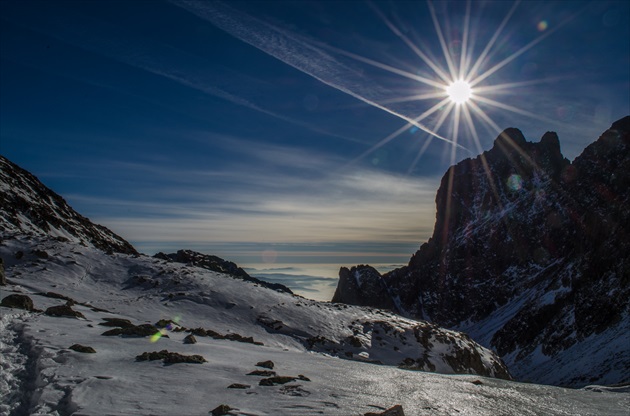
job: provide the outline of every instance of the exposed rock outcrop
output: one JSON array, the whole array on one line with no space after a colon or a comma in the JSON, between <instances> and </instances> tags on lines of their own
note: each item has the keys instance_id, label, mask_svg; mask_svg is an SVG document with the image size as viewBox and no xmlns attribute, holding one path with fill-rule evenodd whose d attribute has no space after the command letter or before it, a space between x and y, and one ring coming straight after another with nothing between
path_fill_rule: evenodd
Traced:
<instances>
[{"instance_id":1,"label":"exposed rock outcrop","mask_svg":"<svg viewBox=\"0 0 630 416\"><path fill-rule=\"evenodd\" d=\"M129 254L138 254L132 245L105 227L91 222L88 218L82 216L72 209L63 198L42 184L35 176L0 155L0 232L7 233L31 233L42 236L59 237L92 246L106 252L113 252Z\"/></svg>"},{"instance_id":2,"label":"exposed rock outcrop","mask_svg":"<svg viewBox=\"0 0 630 416\"><path fill-rule=\"evenodd\" d=\"M339 302L361 306L371 306L386 309L392 309L394 305L390 296L383 296L383 293L387 293L387 288L379 272L371 266L364 265L360 265L349 269L343 267L340 269L338 286L333 297L332 302L337 303Z\"/></svg>"},{"instance_id":3,"label":"exposed rock outcrop","mask_svg":"<svg viewBox=\"0 0 630 416\"><path fill-rule=\"evenodd\" d=\"M203 268L209 270L230 275L236 278L251 282L270 289L292 294L293 292L287 287L281 284L266 282L251 276L241 268L234 263L213 255L209 255L189 250L180 250L175 253L168 254L161 252L157 253L154 257L164 260L187 264Z\"/></svg>"},{"instance_id":4,"label":"exposed rock outcrop","mask_svg":"<svg viewBox=\"0 0 630 416\"><path fill-rule=\"evenodd\" d=\"M593 383L616 383L630 380L630 352L627 347L630 317L630 116L616 122L571 163L561 155L558 135L548 131L538 143L527 142L519 130L510 127L498 136L492 148L475 158L464 160L449 169L442 179L436 198L437 213L433 236L413 255L408 265L384 275L370 275L370 281L379 283L382 288L377 294L372 284L366 292L362 286L349 284L347 269L342 269L334 301L375 306L395 300L394 309L403 315L429 320L439 325L467 332L483 345L497 349L515 376L538 382L577 386Z\"/></svg>"}]
</instances>

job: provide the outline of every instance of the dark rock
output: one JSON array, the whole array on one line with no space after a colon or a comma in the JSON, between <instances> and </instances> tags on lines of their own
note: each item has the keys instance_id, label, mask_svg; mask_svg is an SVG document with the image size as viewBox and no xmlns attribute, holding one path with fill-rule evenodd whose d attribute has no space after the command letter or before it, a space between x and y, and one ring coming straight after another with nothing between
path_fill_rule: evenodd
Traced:
<instances>
[{"instance_id":1,"label":"dark rock","mask_svg":"<svg viewBox=\"0 0 630 416\"><path fill-rule=\"evenodd\" d=\"M259 385L262 386L273 386L279 384L285 384L296 380L296 377L286 376L272 376L274 377L265 378L259 381Z\"/></svg>"},{"instance_id":2,"label":"dark rock","mask_svg":"<svg viewBox=\"0 0 630 416\"><path fill-rule=\"evenodd\" d=\"M197 341L194 335L190 334L186 336L183 341L184 344L193 344L197 343Z\"/></svg>"},{"instance_id":3,"label":"dark rock","mask_svg":"<svg viewBox=\"0 0 630 416\"><path fill-rule=\"evenodd\" d=\"M75 344L71 346L70 345L69 349L79 352L84 353L95 353L97 352L93 348L89 346L85 346L80 344Z\"/></svg>"},{"instance_id":4,"label":"dark rock","mask_svg":"<svg viewBox=\"0 0 630 416\"><path fill-rule=\"evenodd\" d=\"M54 306L47 308L44 313L49 316L64 317L72 317L81 318L85 319L85 316L80 312L73 310L71 306L67 305L62 305Z\"/></svg>"},{"instance_id":5,"label":"dark rock","mask_svg":"<svg viewBox=\"0 0 630 416\"><path fill-rule=\"evenodd\" d=\"M402 406L400 405L396 405L392 407L379 413L369 412L364 414L366 415L363 416L404 416L404 412Z\"/></svg>"},{"instance_id":6,"label":"dark rock","mask_svg":"<svg viewBox=\"0 0 630 416\"><path fill-rule=\"evenodd\" d=\"M605 373L628 367L627 358L611 352L614 358L601 354L598 363L587 356L576 358L585 364L575 366L574 358L561 358L565 351L582 342L597 342L599 334L614 332L625 335L622 325L630 307L630 147L630 119L630 115L616 122L571 163L561 153L557 133L547 131L539 143L527 142L519 130L510 128L497 137L492 148L475 158L467 159L448 169L441 182L436 198L437 215L433 235L411 258L408 265L385 274L369 273L370 290L367 296L355 274L361 268L342 269L333 301L383 308L383 302L390 302L395 312L417 319L430 319L437 325L457 329L463 325L473 334L492 334L486 347L495 349L517 375L534 382L563 384L577 387L594 382L592 372ZM533 360L525 359L538 350L557 366L539 374L550 379L531 379ZM460 370L480 364L474 355L459 354L447 359ZM617 371L619 383L630 380ZM587 373L567 375L581 367ZM500 314L512 310L508 318ZM618 342L605 342L613 348Z\"/></svg>"},{"instance_id":7,"label":"dark rock","mask_svg":"<svg viewBox=\"0 0 630 416\"><path fill-rule=\"evenodd\" d=\"M71 306L77 303L75 300L67 296L53 292L48 291L50 292L40 293L41 297L42 296L50 298L66 300L69 305L70 306Z\"/></svg>"},{"instance_id":8,"label":"dark rock","mask_svg":"<svg viewBox=\"0 0 630 416\"><path fill-rule=\"evenodd\" d=\"M171 320L162 319L155 323L155 327L160 328L164 328L171 329L178 325L177 323Z\"/></svg>"},{"instance_id":9,"label":"dark rock","mask_svg":"<svg viewBox=\"0 0 630 416\"><path fill-rule=\"evenodd\" d=\"M478 385L483 385L483 382L480 380L474 380L470 382L473 384Z\"/></svg>"},{"instance_id":10,"label":"dark rock","mask_svg":"<svg viewBox=\"0 0 630 416\"><path fill-rule=\"evenodd\" d=\"M276 376L276 372L275 371L263 370L255 370L251 372L246 375L250 375L266 377L271 377Z\"/></svg>"},{"instance_id":11,"label":"dark rock","mask_svg":"<svg viewBox=\"0 0 630 416\"><path fill-rule=\"evenodd\" d=\"M34 307L33 302L31 298L25 295L17 294L13 294L1 299L0 306L19 309L23 309L29 311L34 311Z\"/></svg>"},{"instance_id":12,"label":"dark rock","mask_svg":"<svg viewBox=\"0 0 630 416\"><path fill-rule=\"evenodd\" d=\"M145 361L162 360L165 364L186 363L200 364L208 361L200 355L184 355L174 352L170 352L166 350L162 350L158 352L145 352L140 355L136 356L136 361Z\"/></svg>"},{"instance_id":13,"label":"dark rock","mask_svg":"<svg viewBox=\"0 0 630 416\"><path fill-rule=\"evenodd\" d=\"M339 280L338 285L332 300L333 303L343 303L361 306L371 306L383 309L392 309L394 305L391 298L383 295L387 290L384 282L379 272L371 266L364 265L360 265L349 269L342 267L339 272Z\"/></svg>"},{"instance_id":14,"label":"dark rock","mask_svg":"<svg viewBox=\"0 0 630 416\"><path fill-rule=\"evenodd\" d=\"M249 275L241 268L234 263L216 256L204 254L190 250L180 250L175 253L166 254L161 252L157 253L154 257L164 260L187 264L207 269L213 271L226 274L236 278L251 282L270 289L291 294L293 293L289 288L281 284L266 282ZM230 308L230 303L226 307Z\"/></svg>"},{"instance_id":15,"label":"dark rock","mask_svg":"<svg viewBox=\"0 0 630 416\"><path fill-rule=\"evenodd\" d=\"M233 383L226 388L231 389L247 389L251 387L250 385L237 383Z\"/></svg>"},{"instance_id":16,"label":"dark rock","mask_svg":"<svg viewBox=\"0 0 630 416\"><path fill-rule=\"evenodd\" d=\"M301 374L299 375L298 375L297 379L304 381L310 381L308 382L312 381L307 377Z\"/></svg>"},{"instance_id":17,"label":"dark rock","mask_svg":"<svg viewBox=\"0 0 630 416\"><path fill-rule=\"evenodd\" d=\"M221 416L228 415L232 408L227 405L223 404L222 404L209 412L214 416Z\"/></svg>"},{"instance_id":18,"label":"dark rock","mask_svg":"<svg viewBox=\"0 0 630 416\"><path fill-rule=\"evenodd\" d=\"M0 155L0 177L6 185L5 189L0 196L0 206L2 207L4 220L17 231L33 232L38 235L45 236L53 236L53 229L61 230L71 235L83 243L97 248L105 252L114 252L128 254L138 254L136 250L125 240L105 227L93 223L87 218L80 215L69 206L64 199L41 183L35 176ZM20 218L27 218L31 225L28 230L24 229ZM34 254L41 258L47 258L48 254L44 251L38 249Z\"/></svg>"},{"instance_id":19,"label":"dark rock","mask_svg":"<svg viewBox=\"0 0 630 416\"><path fill-rule=\"evenodd\" d=\"M361 348L363 345L361 341L358 337L354 336L349 336L347 339L348 343L352 346L356 348Z\"/></svg>"},{"instance_id":20,"label":"dark rock","mask_svg":"<svg viewBox=\"0 0 630 416\"><path fill-rule=\"evenodd\" d=\"M40 250L34 250L33 253L36 256L41 259L48 259L49 257L48 253L46 251Z\"/></svg>"},{"instance_id":21,"label":"dark rock","mask_svg":"<svg viewBox=\"0 0 630 416\"><path fill-rule=\"evenodd\" d=\"M0 256L0 286L6 286L7 284L6 275L5 273L4 262L3 260Z\"/></svg>"},{"instance_id":22,"label":"dark rock","mask_svg":"<svg viewBox=\"0 0 630 416\"><path fill-rule=\"evenodd\" d=\"M103 326L110 327L129 328L134 327L136 326L129 321L130 320L119 318L102 318L104 322L99 323L98 325Z\"/></svg>"},{"instance_id":23,"label":"dark rock","mask_svg":"<svg viewBox=\"0 0 630 416\"><path fill-rule=\"evenodd\" d=\"M263 361L256 363L256 366L269 369L271 370L274 369L274 363L270 360L266 360L268 361Z\"/></svg>"},{"instance_id":24,"label":"dark rock","mask_svg":"<svg viewBox=\"0 0 630 416\"><path fill-rule=\"evenodd\" d=\"M120 335L130 337L141 337L152 336L158 332L156 328L152 325L148 324L143 324L141 325L121 328L117 328L109 330L100 335L109 336L115 336Z\"/></svg>"}]
</instances>

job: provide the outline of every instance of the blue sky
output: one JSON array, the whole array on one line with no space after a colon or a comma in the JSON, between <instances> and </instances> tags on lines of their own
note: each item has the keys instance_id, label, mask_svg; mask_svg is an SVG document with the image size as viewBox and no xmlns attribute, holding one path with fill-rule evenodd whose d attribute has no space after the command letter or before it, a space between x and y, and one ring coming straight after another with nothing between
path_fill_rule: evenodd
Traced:
<instances>
[{"instance_id":1,"label":"blue sky","mask_svg":"<svg viewBox=\"0 0 630 416\"><path fill-rule=\"evenodd\" d=\"M413 251L431 235L435 217L434 198L441 177L450 164L489 148L500 129L519 127L528 139L536 142L548 130L558 132L564 154L571 159L617 119L630 113L630 6L624 2L525 1L521 2L301 2L85 1L0 1L0 153L38 176L81 213L115 231L148 254L187 248L218 255L242 264L279 263L406 263ZM460 76L474 82L472 104L451 105L441 85Z\"/></svg>"}]
</instances>

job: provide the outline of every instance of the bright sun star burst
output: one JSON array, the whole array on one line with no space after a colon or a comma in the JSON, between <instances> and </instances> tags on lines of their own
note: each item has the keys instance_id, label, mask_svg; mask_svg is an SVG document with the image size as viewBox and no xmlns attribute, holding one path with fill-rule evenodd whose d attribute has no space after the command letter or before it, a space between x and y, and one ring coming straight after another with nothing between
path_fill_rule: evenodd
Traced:
<instances>
[{"instance_id":1,"label":"bright sun star burst","mask_svg":"<svg viewBox=\"0 0 630 416\"><path fill-rule=\"evenodd\" d=\"M364 101L405 120L406 124L380 140L355 159L360 160L396 138L408 132L423 131L425 140L407 171L411 173L433 140L437 139L450 145L450 165L456 164L458 150L470 154L483 149L478 131L479 127L495 135L502 131L490 114L495 111L515 114L549 122L549 118L536 114L503 101L502 96L513 94L516 89L552 82L555 78L527 79L514 82L497 83L493 76L577 16L570 15L550 29L545 26L545 31L530 39L529 42L505 55L502 46L512 36L504 30L522 2L518 0L513 2L494 31L490 30L484 36L479 30L480 26L492 21L483 17L481 3L470 0L458 2L441 2L427 0L427 5L443 57L433 54L428 44L416 42L422 36L411 31L409 36L399 25L399 17L393 18L376 3L370 2L370 7L382 21L414 54L413 61L422 60L421 70L413 72L333 47L328 48L347 57L417 82L413 94L389 98L376 103L373 99ZM395 106L415 102L427 102L410 111L405 107ZM447 30L455 26L460 27L459 31Z\"/></svg>"},{"instance_id":2,"label":"bright sun star burst","mask_svg":"<svg viewBox=\"0 0 630 416\"><path fill-rule=\"evenodd\" d=\"M463 104L467 102L471 98L472 94L472 89L469 83L462 79L460 79L451 83L446 89L449 99L456 104Z\"/></svg>"}]
</instances>

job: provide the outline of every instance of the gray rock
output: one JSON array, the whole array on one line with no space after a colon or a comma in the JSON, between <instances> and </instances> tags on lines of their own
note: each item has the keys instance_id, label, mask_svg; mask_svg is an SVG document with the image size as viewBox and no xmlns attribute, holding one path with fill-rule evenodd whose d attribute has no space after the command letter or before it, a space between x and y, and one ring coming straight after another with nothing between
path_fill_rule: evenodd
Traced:
<instances>
[{"instance_id":1,"label":"gray rock","mask_svg":"<svg viewBox=\"0 0 630 416\"><path fill-rule=\"evenodd\" d=\"M34 307L33 302L31 298L25 295L17 294L13 294L1 299L0 306L9 307L11 308L22 309L29 311L33 311Z\"/></svg>"},{"instance_id":2,"label":"gray rock","mask_svg":"<svg viewBox=\"0 0 630 416\"><path fill-rule=\"evenodd\" d=\"M396 405L382 412L377 413L371 412L365 413L365 415L363 416L405 416L404 413L403 409L401 405Z\"/></svg>"},{"instance_id":3,"label":"gray rock","mask_svg":"<svg viewBox=\"0 0 630 416\"><path fill-rule=\"evenodd\" d=\"M93 348L89 346L85 346L80 344L75 344L71 346L70 345L69 349L79 352L84 353L95 353L97 352Z\"/></svg>"},{"instance_id":4,"label":"gray rock","mask_svg":"<svg viewBox=\"0 0 630 416\"><path fill-rule=\"evenodd\" d=\"M5 273L4 262L3 260L0 256L0 286L6 286L7 284L6 275Z\"/></svg>"},{"instance_id":5,"label":"gray rock","mask_svg":"<svg viewBox=\"0 0 630 416\"><path fill-rule=\"evenodd\" d=\"M274 364L271 360L267 360L267 361L258 362L256 365L256 366L269 369L271 370L274 368Z\"/></svg>"},{"instance_id":6,"label":"gray rock","mask_svg":"<svg viewBox=\"0 0 630 416\"><path fill-rule=\"evenodd\" d=\"M68 317L85 318L85 316L80 312L73 310L70 305L65 305L53 306L46 309L45 314L49 316L64 317Z\"/></svg>"}]
</instances>

